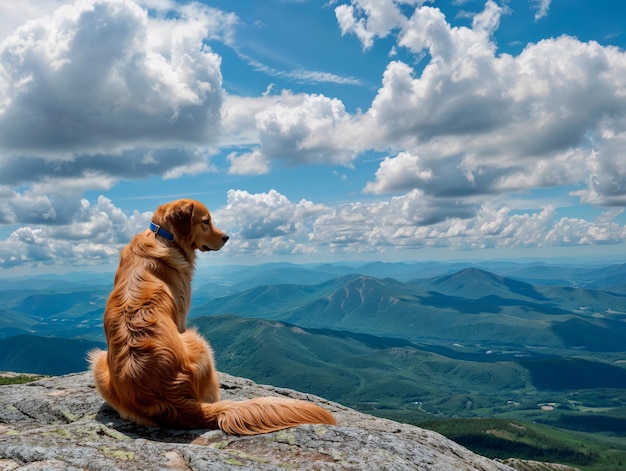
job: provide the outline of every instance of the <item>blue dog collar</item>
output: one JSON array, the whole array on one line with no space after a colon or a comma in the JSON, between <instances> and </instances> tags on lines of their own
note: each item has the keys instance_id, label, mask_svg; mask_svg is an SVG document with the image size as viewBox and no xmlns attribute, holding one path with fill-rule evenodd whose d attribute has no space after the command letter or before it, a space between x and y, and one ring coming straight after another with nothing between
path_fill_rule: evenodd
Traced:
<instances>
[{"instance_id":1,"label":"blue dog collar","mask_svg":"<svg viewBox=\"0 0 626 471\"><path fill-rule=\"evenodd\" d=\"M173 241L174 239L174 235L162 228L158 225L151 221L150 226L150 230L153 232L158 236L160 236L164 238L169 241Z\"/></svg>"}]
</instances>

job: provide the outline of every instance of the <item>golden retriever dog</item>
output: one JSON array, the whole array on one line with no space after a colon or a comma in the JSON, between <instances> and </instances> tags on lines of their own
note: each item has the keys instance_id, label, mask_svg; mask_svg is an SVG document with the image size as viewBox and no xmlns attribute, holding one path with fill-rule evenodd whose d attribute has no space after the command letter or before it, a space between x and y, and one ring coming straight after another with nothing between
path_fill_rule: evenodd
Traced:
<instances>
[{"instance_id":1,"label":"golden retriever dog","mask_svg":"<svg viewBox=\"0 0 626 471\"><path fill-rule=\"evenodd\" d=\"M191 284L197 250L204 252L221 249L229 237L213 225L210 213L202 203L187 198L161 205L154 214L150 228L139 234L122 250L113 288L105 307L104 322L108 351L96 350L90 353L90 361L97 389L102 396L122 417L144 425L183 429L220 428L227 433L245 435L265 433L307 423L336 424L331 414L312 403L282 398L259 398L243 401L220 401L219 383L210 346L196 331L185 327L191 296Z\"/></svg>"}]
</instances>

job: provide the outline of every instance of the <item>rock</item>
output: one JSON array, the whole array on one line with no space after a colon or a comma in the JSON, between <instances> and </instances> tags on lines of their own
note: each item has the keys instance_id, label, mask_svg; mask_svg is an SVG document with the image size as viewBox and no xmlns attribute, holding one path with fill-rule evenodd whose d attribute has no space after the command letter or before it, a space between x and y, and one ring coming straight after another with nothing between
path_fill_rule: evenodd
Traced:
<instances>
[{"instance_id":1,"label":"rock","mask_svg":"<svg viewBox=\"0 0 626 471\"><path fill-rule=\"evenodd\" d=\"M366 415L317 397L285 389L259 385L246 379L220 374L223 398L237 400L260 396L284 396L312 401L330 410L337 418L338 426L306 425L268 434L245 437L228 435L220 430L170 430L140 426L122 419L106 404L95 390L90 373L47 378L21 385L0 386L0 470L167 470L266 470L295 469L330 470L345 469L458 471L463 470L503 471L513 469L502 463L478 455L436 433L416 427Z\"/></svg>"},{"instance_id":2,"label":"rock","mask_svg":"<svg viewBox=\"0 0 626 471\"><path fill-rule=\"evenodd\" d=\"M503 461L508 465L513 467L516 471L581 471L579 468L567 465L552 463L540 462L532 460L524 460L511 458Z\"/></svg>"}]
</instances>

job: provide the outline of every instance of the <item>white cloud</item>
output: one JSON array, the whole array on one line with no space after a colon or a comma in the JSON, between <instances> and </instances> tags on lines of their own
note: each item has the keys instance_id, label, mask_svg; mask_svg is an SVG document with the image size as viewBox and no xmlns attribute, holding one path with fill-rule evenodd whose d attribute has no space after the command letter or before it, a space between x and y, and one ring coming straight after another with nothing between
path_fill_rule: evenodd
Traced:
<instances>
[{"instance_id":1,"label":"white cloud","mask_svg":"<svg viewBox=\"0 0 626 471\"><path fill-rule=\"evenodd\" d=\"M626 161L623 157L626 146L626 122L622 117L622 121L619 125L605 121L601 121L598 140L598 150L591 152L585 162L585 166L587 177L587 188L574 193L580 197L583 203L598 205L626 207Z\"/></svg>"},{"instance_id":2,"label":"white cloud","mask_svg":"<svg viewBox=\"0 0 626 471\"><path fill-rule=\"evenodd\" d=\"M311 219L327 210L326 206L305 200L294 203L283 195L274 190L264 193L252 194L244 190L229 190L227 205L214 211L214 218L219 227L227 232L231 237L225 251L242 256L253 254L259 256L277 254L304 253L315 252L315 248L306 242Z\"/></svg>"},{"instance_id":3,"label":"white cloud","mask_svg":"<svg viewBox=\"0 0 626 471\"><path fill-rule=\"evenodd\" d=\"M386 36L403 22L404 18L400 11L396 2L392 0L353 0L351 5L341 5L335 8L335 12L342 34L352 33L356 35L361 42L364 49L370 48L373 44L373 40L377 37L381 38Z\"/></svg>"},{"instance_id":4,"label":"white cloud","mask_svg":"<svg viewBox=\"0 0 626 471\"><path fill-rule=\"evenodd\" d=\"M78 207L77 203L85 190L109 189L120 180L156 176L170 178L216 170L210 162L220 133L224 93L222 89L221 58L208 47L206 41L213 38L228 43L236 17L197 3L182 5L169 1L79 0L74 3L39 0L30 0L0 7L8 18L0 22L3 33L0 37L0 185L9 190L0 194L0 205L7 208L0 213L0 221L18 223L47 222L62 225ZM35 205L27 211L20 207L22 200Z\"/></svg>"},{"instance_id":5,"label":"white cloud","mask_svg":"<svg viewBox=\"0 0 626 471\"><path fill-rule=\"evenodd\" d=\"M31 19L0 42L0 180L26 184L50 178L81 179L93 174L118 178L154 175L174 175L208 170L209 153L197 149L214 142L219 132L222 99L220 58L202 42L207 36L222 35L234 21L233 17L196 4L181 7L177 14L166 17L148 17L147 12L130 0L85 0L58 8L50 16Z\"/></svg>"},{"instance_id":6,"label":"white cloud","mask_svg":"<svg viewBox=\"0 0 626 471\"><path fill-rule=\"evenodd\" d=\"M254 194L241 190L231 190L228 194L228 205L215 211L215 219L231 236L228 248L229 253L240 254L270 255L271 248L280 247L282 253L316 253L321 254L367 252L384 252L385 248L393 250L394 246L420 246L420 242L409 235L420 225L442 220L443 216L434 214L434 210L422 193L415 190L404 196L370 204L358 203L345 204L333 207L304 200L293 202L275 190L264 193Z\"/></svg>"},{"instance_id":7,"label":"white cloud","mask_svg":"<svg viewBox=\"0 0 626 471\"><path fill-rule=\"evenodd\" d=\"M270 93L273 87L270 86L266 92L260 97L242 97L234 95L226 95L222 110L222 124L219 145L226 147L237 146L250 146L259 144L259 133L257 129L256 116L261 112L279 102L287 103L291 106L297 106L301 99L286 91L277 96Z\"/></svg>"},{"instance_id":8,"label":"white cloud","mask_svg":"<svg viewBox=\"0 0 626 471\"><path fill-rule=\"evenodd\" d=\"M141 146L205 143L211 139L218 125L222 98L220 58L201 43L212 22L209 12L204 12L204 22L197 18L183 20L150 20L145 10L128 0L92 0L64 6L55 11L52 17L33 20L25 24L0 44L0 151L9 155L49 155L55 151L62 156L102 152L113 153Z\"/></svg>"},{"instance_id":9,"label":"white cloud","mask_svg":"<svg viewBox=\"0 0 626 471\"><path fill-rule=\"evenodd\" d=\"M272 189L267 193L252 194L243 190L229 190L228 195L228 202L226 207L216 212L216 219L220 221L220 227L231 228L230 232L236 231L243 239L252 240L268 237L301 235L305 234L304 230L303 221L325 210L324 206L305 200L293 204L283 195Z\"/></svg>"},{"instance_id":10,"label":"white cloud","mask_svg":"<svg viewBox=\"0 0 626 471\"><path fill-rule=\"evenodd\" d=\"M73 219L64 224L23 226L14 231L6 240L0 241L0 269L6 269L18 266L41 266L45 265L76 266L116 262L121 246L125 244L137 233L145 229L150 222L150 214L135 212L129 216L116 207L106 198L100 197L95 205L91 205L85 199L81 202L80 207L73 215ZM33 201L25 207L34 208L42 201Z\"/></svg>"},{"instance_id":11,"label":"white cloud","mask_svg":"<svg viewBox=\"0 0 626 471\"><path fill-rule=\"evenodd\" d=\"M433 170L421 168L419 157L407 152L401 152L394 158L386 157L380 165L376 173L376 181L367 184L364 191L368 193L376 193L376 194L400 192L423 186L425 182L433 179Z\"/></svg>"},{"instance_id":12,"label":"white cloud","mask_svg":"<svg viewBox=\"0 0 626 471\"><path fill-rule=\"evenodd\" d=\"M340 100L326 97L322 95L302 95L299 103L295 106L286 103L278 102L272 106L256 115L257 127L259 131L261 147L264 154L271 158L284 160L293 164L306 163L348 163L354 158L354 154L343 150L328 140L333 137L337 124L348 117L343 104Z\"/></svg>"},{"instance_id":13,"label":"white cloud","mask_svg":"<svg viewBox=\"0 0 626 471\"><path fill-rule=\"evenodd\" d=\"M375 39L386 37L393 31L405 24L406 18L403 14L401 8L420 6L432 0L351 0L349 5L342 4L335 8L335 13L342 35L351 33L356 35L365 50L371 48Z\"/></svg>"},{"instance_id":14,"label":"white cloud","mask_svg":"<svg viewBox=\"0 0 626 471\"><path fill-rule=\"evenodd\" d=\"M250 152L230 154L228 160L231 165L229 172L235 174L267 173L272 163L291 165L318 164L329 164L350 165L357 156L356 150L351 148L350 135L339 132L351 119L340 100L316 94L293 94L287 90L278 95L265 94L257 99L231 97L227 99L223 115L225 134L222 143L239 144L259 144Z\"/></svg>"},{"instance_id":15,"label":"white cloud","mask_svg":"<svg viewBox=\"0 0 626 471\"><path fill-rule=\"evenodd\" d=\"M626 227L613 222L620 212L608 211L594 222L576 218L559 218L556 208L549 205L538 211L521 214L513 212L506 206L495 207L487 202L477 208L457 208L455 213L450 206L436 207L436 203L417 190L385 201L366 203L352 203L333 206L322 205L306 200L295 203L274 190L267 193L253 194L240 190L231 190L228 195L228 205L215 212L216 221L231 235L228 250L229 254L271 255L273 248L280 247L280 253L344 254L363 253L393 254L396 250L405 248L446 248L459 249L581 246L591 244L622 244L626 236Z\"/></svg>"},{"instance_id":16,"label":"white cloud","mask_svg":"<svg viewBox=\"0 0 626 471\"><path fill-rule=\"evenodd\" d=\"M213 210L215 223L232 237L223 251L224 255L236 261L238 257L257 257L300 254L317 257L321 260L331 255L375 254L381 258L392 257L401 249L447 248L456 250L500 248L581 246L603 244L622 244L626 238L626 227L614 222L622 211L609 209L594 221L559 216L556 207L549 205L539 210L519 214L508 207L486 203L475 207L468 203L464 208L445 205L417 190L382 201L339 204L331 206L308 200L292 201L275 190L256 194L241 190L229 190L227 205ZM35 224L21 227L0 243L0 270L18 266L76 266L109 263L116 263L119 250L133 235L146 229L152 213L125 213L106 198L100 197L94 205L83 199L72 220L57 225Z\"/></svg>"},{"instance_id":17,"label":"white cloud","mask_svg":"<svg viewBox=\"0 0 626 471\"><path fill-rule=\"evenodd\" d=\"M565 36L530 44L517 56L498 54L492 36L504 11L495 2L487 1L484 10L474 17L471 28L451 26L439 9L428 6L417 7L404 21L396 21L397 32L388 31L384 34L397 34L398 45L426 60L422 71L398 59L389 63L384 73L381 86L368 111L343 121L335 132L345 134L346 129L358 130L361 138L352 140L355 150L382 149L419 157L419 170L414 159L389 158L382 162L374 180L364 188L370 193L396 192L417 188L432 196L447 197L453 195L488 195L544 187L587 184L587 189L578 193L582 202L604 205L623 205L626 201L626 189L622 184L624 172L620 150L626 134L626 52L618 48Z\"/></svg>"},{"instance_id":18,"label":"white cloud","mask_svg":"<svg viewBox=\"0 0 626 471\"><path fill-rule=\"evenodd\" d=\"M270 169L269 163L263 154L259 149L256 149L251 152L247 153L238 154L234 152L227 155L227 160L230 164L229 171L230 174L245 175L259 175L268 173Z\"/></svg>"},{"instance_id":19,"label":"white cloud","mask_svg":"<svg viewBox=\"0 0 626 471\"><path fill-rule=\"evenodd\" d=\"M110 190L119 180L157 176L166 178L217 170L211 161L217 148L226 149L230 175L262 175L277 167L314 164L360 166L362 155L372 150L387 156L362 189L375 199L330 206L304 200L295 203L276 191L254 194L239 189L229 192L227 205L215 212L219 224L233 236L225 250L242 254L386 252L401 248L440 247L465 248L579 245L623 243L626 229L614 221L619 212L610 210L594 222L559 216L556 206L525 208L522 213L487 203L493 196L549 187L565 187L584 204L626 207L626 118L626 53L621 49L564 36L529 44L516 56L499 52L493 37L505 9L489 0L470 26L452 26L440 10L421 0L354 0L335 9L340 32L357 36L366 54L379 38L395 39L394 60L388 63L370 108L350 114L339 98L285 90L256 97L229 96L222 90L221 59L206 43L215 39L235 48L233 32L238 18L198 3L179 4L170 0L82 0L62 6L52 0L30 0L19 11L9 2L0 6L0 223L21 226L0 244L0 267L43 262L108 260L131 235L145 227L147 214L126 215L105 198L92 205L80 200L85 191ZM356 79L307 72L280 76L300 82L357 83ZM548 12L550 1L534 1L539 19Z\"/></svg>"},{"instance_id":20,"label":"white cloud","mask_svg":"<svg viewBox=\"0 0 626 471\"><path fill-rule=\"evenodd\" d=\"M72 224L69 232L64 228L56 228L56 234L63 235L77 239L87 239L92 242L103 244L126 244L137 233L147 228L151 217L151 213L140 213L136 211L128 215L118 208L107 198L100 196L94 206L85 200L81 200L81 211Z\"/></svg>"},{"instance_id":21,"label":"white cloud","mask_svg":"<svg viewBox=\"0 0 626 471\"><path fill-rule=\"evenodd\" d=\"M0 41L14 32L18 27L23 25L27 21L36 18L49 15L62 5L69 2L66 0L24 0L17 2L9 2L11 1L0 2Z\"/></svg>"},{"instance_id":22,"label":"white cloud","mask_svg":"<svg viewBox=\"0 0 626 471\"><path fill-rule=\"evenodd\" d=\"M548 15L551 2L551 0L532 0L533 6L535 7L536 11L534 18L536 22L537 21L542 18Z\"/></svg>"}]
</instances>

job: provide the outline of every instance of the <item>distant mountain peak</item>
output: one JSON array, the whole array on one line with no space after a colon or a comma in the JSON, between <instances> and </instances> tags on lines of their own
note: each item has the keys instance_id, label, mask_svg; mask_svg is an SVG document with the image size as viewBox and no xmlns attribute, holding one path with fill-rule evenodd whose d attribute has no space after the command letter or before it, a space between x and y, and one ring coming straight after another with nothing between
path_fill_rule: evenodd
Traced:
<instances>
[{"instance_id":1,"label":"distant mountain peak","mask_svg":"<svg viewBox=\"0 0 626 471\"><path fill-rule=\"evenodd\" d=\"M453 274L440 277L437 278L437 282L441 284L445 283L456 282L475 284L484 283L503 283L505 278L490 272L474 267L469 267Z\"/></svg>"},{"instance_id":2,"label":"distant mountain peak","mask_svg":"<svg viewBox=\"0 0 626 471\"><path fill-rule=\"evenodd\" d=\"M490 296L513 295L535 298L536 294L535 288L529 284L509 278L498 275L491 272L474 267L469 267L450 275L446 275L432 279L425 287L429 289L447 294L466 297L472 299Z\"/></svg>"}]
</instances>

